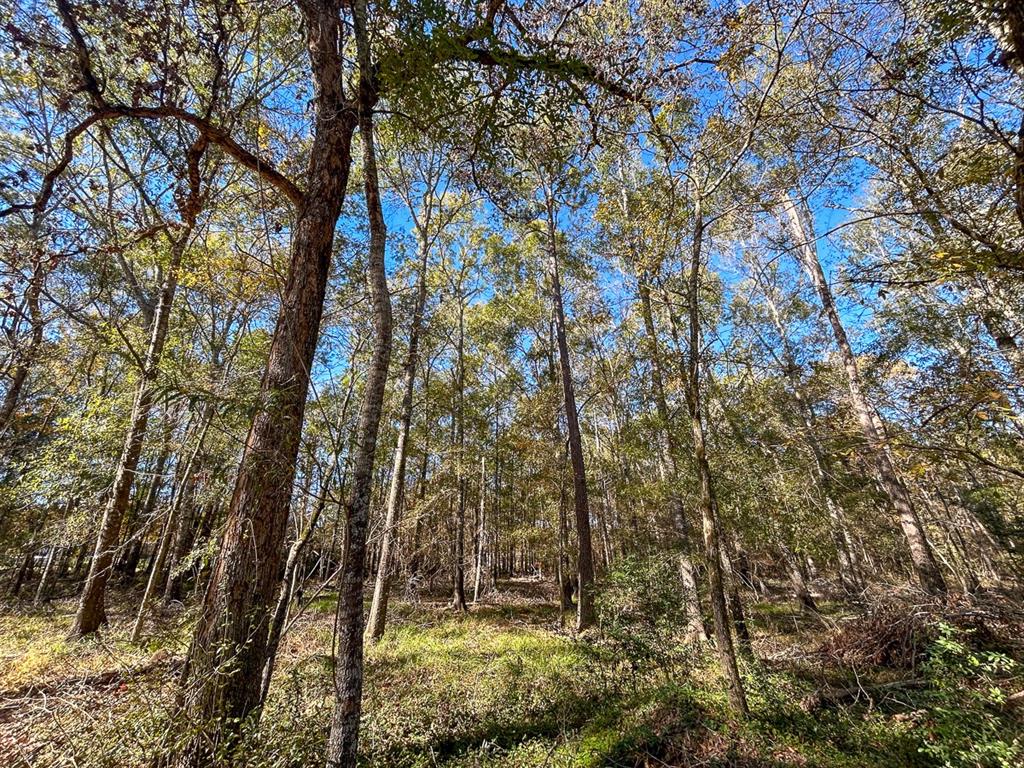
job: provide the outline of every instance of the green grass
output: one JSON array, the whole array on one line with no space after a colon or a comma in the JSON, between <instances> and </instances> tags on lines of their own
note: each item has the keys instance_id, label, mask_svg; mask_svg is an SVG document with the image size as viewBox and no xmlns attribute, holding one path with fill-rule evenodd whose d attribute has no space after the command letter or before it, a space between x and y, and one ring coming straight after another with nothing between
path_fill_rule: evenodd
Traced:
<instances>
[{"instance_id":1,"label":"green grass","mask_svg":"<svg viewBox=\"0 0 1024 768\"><path fill-rule=\"evenodd\" d=\"M914 735L906 724L882 714L831 712L808 715L796 704L811 688L800 677L748 667L745 671L753 717L741 723L730 714L713 657L689 654L673 667L634 675L605 649L552 630L557 615L548 609L485 608L464 617L434 609L403 608L381 642L368 650L362 748L364 765L418 768L422 766L560 766L576 768L646 765L745 765L900 766L927 765L917 752ZM263 741L303 743L316 753L330 718L329 661L308 642L304 659L295 660L280 680L263 723L273 722L273 735L264 732Z\"/></svg>"},{"instance_id":2,"label":"green grass","mask_svg":"<svg viewBox=\"0 0 1024 768\"><path fill-rule=\"evenodd\" d=\"M797 704L815 685L794 666L744 663L752 716L741 722L730 713L713 656L691 652L678 655L671 667L633 672L606 647L559 631L555 609L535 603L482 607L462 617L435 606L416 607L398 603L384 639L367 651L361 764L376 768L561 766L567 768L662 765L891 767L931 765L917 749L926 735L916 719L899 710L831 709L808 714ZM172 680L132 678L117 690L69 691L65 700L27 701L17 718L0 719L0 747L29 736L43 745L25 765L128 765L144 763L167 724L174 688ZM250 766L321 765L332 705L331 656L332 600L326 595L299 619L282 644L278 673L256 738L245 746ZM123 640L127 622L118 622L102 641L66 641L70 612L59 609L53 614L8 614L0 617L0 689L9 690L27 682L79 677L104 669L135 665L162 642L181 654L189 631L187 616L167 619L146 650L134 649ZM752 625L763 634L808 629L772 604L752 607ZM771 635L772 647L807 639Z\"/></svg>"}]
</instances>

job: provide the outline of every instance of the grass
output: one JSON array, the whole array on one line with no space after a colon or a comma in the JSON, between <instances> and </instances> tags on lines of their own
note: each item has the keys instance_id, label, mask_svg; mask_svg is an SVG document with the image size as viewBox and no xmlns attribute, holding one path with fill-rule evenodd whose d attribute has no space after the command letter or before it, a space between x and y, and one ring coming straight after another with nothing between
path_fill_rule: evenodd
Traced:
<instances>
[{"instance_id":1,"label":"grass","mask_svg":"<svg viewBox=\"0 0 1024 768\"><path fill-rule=\"evenodd\" d=\"M559 628L554 608L534 601L510 602L455 615L438 606L397 604L384 639L368 649L361 761L365 766L403 768L435 766L596 768L600 766L834 766L842 768L933 765L918 749L925 735L918 721L901 710L830 709L808 715L797 703L815 684L784 664L747 662L743 667L753 715L743 722L731 716L713 658L694 652L680 654L662 668L631 671L603 644L576 639ZM126 643L131 601L125 601L125 616L114 612L114 627L99 641L68 641L64 636L71 619L69 605L48 613L9 611L0 617L0 691L11 692L31 683L63 681L44 702L30 695L0 705L0 753L17 755L15 765L144 765L167 726L174 685L165 675L130 677L111 687L76 686L73 682L100 671L139 665L158 647L180 655L187 646L189 616L169 617L145 651ZM331 710L331 599L324 597L301 617L283 642L277 676L259 729L245 753L250 766L321 765ZM770 603L752 606L751 622L766 650L799 646L809 628L787 611Z\"/></svg>"}]
</instances>

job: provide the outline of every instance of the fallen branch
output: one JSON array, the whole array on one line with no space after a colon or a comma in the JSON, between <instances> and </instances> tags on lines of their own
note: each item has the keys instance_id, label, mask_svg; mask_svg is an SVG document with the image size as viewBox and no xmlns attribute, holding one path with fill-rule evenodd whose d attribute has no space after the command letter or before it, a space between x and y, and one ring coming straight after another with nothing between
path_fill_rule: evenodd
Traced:
<instances>
[{"instance_id":1,"label":"fallen branch","mask_svg":"<svg viewBox=\"0 0 1024 768\"><path fill-rule=\"evenodd\" d=\"M54 696L63 691L101 688L121 683L129 679L147 674L161 668L174 669L182 665L184 658L171 656L165 652L156 652L145 662L135 667L110 670L79 678L69 678L48 682L28 684L16 689L0 692L0 715L6 710L16 707L23 699L45 696Z\"/></svg>"},{"instance_id":2,"label":"fallen branch","mask_svg":"<svg viewBox=\"0 0 1024 768\"><path fill-rule=\"evenodd\" d=\"M930 682L925 679L909 679L871 685L859 685L843 688L826 687L818 690L802 699L800 705L804 711L811 712L826 706L838 706L848 703L855 703L863 698L868 700L873 706L878 695L898 690L924 689Z\"/></svg>"}]
</instances>

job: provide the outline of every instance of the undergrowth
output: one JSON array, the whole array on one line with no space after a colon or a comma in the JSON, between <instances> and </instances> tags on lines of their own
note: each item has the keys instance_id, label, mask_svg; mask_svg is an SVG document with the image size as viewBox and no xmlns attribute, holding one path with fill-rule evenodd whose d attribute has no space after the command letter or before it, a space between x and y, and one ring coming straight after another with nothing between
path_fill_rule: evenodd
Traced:
<instances>
[{"instance_id":1,"label":"undergrowth","mask_svg":"<svg viewBox=\"0 0 1024 768\"><path fill-rule=\"evenodd\" d=\"M596 768L600 766L777 766L1009 768L1022 761L1020 720L1009 696L1021 687L1017 662L1008 654L974 648L969 633L947 625L938 626L913 674L925 682L908 690L810 711L800 703L822 685L835 685L855 671L865 686L903 674L879 667L853 669L835 661L817 677L791 658L821 626L792 622L793 635L780 639L775 608L753 606L753 625L763 631L754 644L759 659L742 662L752 716L741 722L730 713L713 656L705 650L672 646L658 626L647 630L638 651L645 663L628 658L621 582L615 631L581 640L562 630L553 607L507 600L457 616L437 606L398 605L383 640L367 650L361 765L392 768L439 766ZM167 736L189 727L173 718L173 674L128 675L162 646L181 655L189 618L172 616L142 651L126 643L127 621L116 621L100 641L67 641L59 614L2 617L0 690L21 696L0 704L0 753L15 755L14 765L132 766L150 763L167 743ZM320 766L332 708L330 600L301 616L282 644L278 672L257 733L239 751L247 767ZM97 669L126 669L126 676L96 685L84 683ZM43 699L18 687L39 680L60 681Z\"/></svg>"}]
</instances>

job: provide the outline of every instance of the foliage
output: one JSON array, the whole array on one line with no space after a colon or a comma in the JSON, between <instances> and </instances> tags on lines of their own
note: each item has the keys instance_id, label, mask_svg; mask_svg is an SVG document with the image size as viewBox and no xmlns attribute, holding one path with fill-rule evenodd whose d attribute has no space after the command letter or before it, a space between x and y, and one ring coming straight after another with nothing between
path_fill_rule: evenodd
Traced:
<instances>
[{"instance_id":1,"label":"foliage","mask_svg":"<svg viewBox=\"0 0 1024 768\"><path fill-rule=\"evenodd\" d=\"M973 650L969 632L942 622L924 669L933 689L928 699L926 718L928 733L922 751L937 760L946 768L1012 768L1024 760L1024 729L1007 701L1006 683L1020 678L1019 664L1002 652Z\"/></svg>"},{"instance_id":2,"label":"foliage","mask_svg":"<svg viewBox=\"0 0 1024 768\"><path fill-rule=\"evenodd\" d=\"M615 656L629 664L633 672L654 668L667 668L680 657L680 628L685 626L687 617L682 598L677 567L672 558L665 556L645 557L631 557L623 559L601 581L595 603L598 613L600 630L604 638L614 650Z\"/></svg>"}]
</instances>

